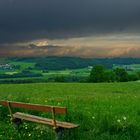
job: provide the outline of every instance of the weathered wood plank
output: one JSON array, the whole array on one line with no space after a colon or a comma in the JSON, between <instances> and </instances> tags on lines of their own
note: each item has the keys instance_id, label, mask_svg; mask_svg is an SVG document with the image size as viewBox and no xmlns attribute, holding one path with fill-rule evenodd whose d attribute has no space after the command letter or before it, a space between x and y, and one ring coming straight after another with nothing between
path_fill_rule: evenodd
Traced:
<instances>
[{"instance_id":1,"label":"weathered wood plank","mask_svg":"<svg viewBox=\"0 0 140 140\"><path fill-rule=\"evenodd\" d=\"M0 105L1 104L5 106L8 106L10 102L10 105L11 107L20 108L32 110L34 110L46 112L52 112L52 108L54 108L55 113L58 114L66 114L67 113L67 109L65 107L51 106L42 105L36 104L30 104L19 102L5 101L0 101Z\"/></svg>"},{"instance_id":2,"label":"weathered wood plank","mask_svg":"<svg viewBox=\"0 0 140 140\"><path fill-rule=\"evenodd\" d=\"M23 113L19 112L17 112L14 114L13 115L14 118L18 118L22 120L32 121L33 122L45 124L52 126L54 126L54 124L53 119L50 119L36 116ZM56 126L59 127L65 128L69 129L78 127L79 125L71 123L66 122L56 121Z\"/></svg>"}]
</instances>

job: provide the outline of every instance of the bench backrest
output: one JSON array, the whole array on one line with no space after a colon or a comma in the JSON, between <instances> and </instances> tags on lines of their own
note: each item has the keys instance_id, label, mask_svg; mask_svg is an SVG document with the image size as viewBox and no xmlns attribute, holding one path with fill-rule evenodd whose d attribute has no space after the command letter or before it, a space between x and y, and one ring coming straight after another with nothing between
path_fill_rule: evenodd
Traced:
<instances>
[{"instance_id":1,"label":"bench backrest","mask_svg":"<svg viewBox=\"0 0 140 140\"><path fill-rule=\"evenodd\" d=\"M31 110L35 110L45 112L52 112L52 111L56 114L66 114L67 113L67 109L65 107L51 106L42 105L36 104L31 104L19 102L7 101L0 101L0 104L8 107L10 105L11 108L21 108Z\"/></svg>"}]
</instances>

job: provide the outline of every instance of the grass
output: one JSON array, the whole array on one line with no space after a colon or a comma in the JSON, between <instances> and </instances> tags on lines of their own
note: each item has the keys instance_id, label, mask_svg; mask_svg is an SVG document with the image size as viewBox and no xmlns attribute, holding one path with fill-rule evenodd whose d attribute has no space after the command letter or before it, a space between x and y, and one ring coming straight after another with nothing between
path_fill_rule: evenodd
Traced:
<instances>
[{"instance_id":1,"label":"grass","mask_svg":"<svg viewBox=\"0 0 140 140\"><path fill-rule=\"evenodd\" d=\"M29 67L34 67L35 63L31 62L17 62L11 61L10 64L16 65L20 65L21 69L25 69Z\"/></svg>"},{"instance_id":2,"label":"grass","mask_svg":"<svg viewBox=\"0 0 140 140\"><path fill-rule=\"evenodd\" d=\"M1 70L0 69L0 74L5 74L12 75L16 73L20 73L24 70L28 69L29 68L33 68L30 70L28 70L34 73L39 73L43 75L43 77L39 78L45 80L47 79L56 77L61 76L67 77L68 76L83 77L88 77L90 73L91 68L90 70L87 66L87 68L73 69L57 70L50 70L47 72L43 72L43 71L36 68L35 67L35 63L31 62L21 62L13 61L9 61L8 63L16 66L20 66L20 69L14 69L8 70L9 69ZM12 79L15 80L18 78L6 78L7 81ZM1 81L2 83L2 81L6 79L3 79L1 78L0 82ZM24 78L19 78L17 79L19 80L21 79L22 80ZM28 79L28 77L25 78L24 76L25 79Z\"/></svg>"},{"instance_id":3,"label":"grass","mask_svg":"<svg viewBox=\"0 0 140 140\"><path fill-rule=\"evenodd\" d=\"M126 70L129 71L131 70L131 72L135 72L140 70L140 64L132 64L130 65L114 65L114 68L118 68L117 67L128 69Z\"/></svg>"},{"instance_id":4,"label":"grass","mask_svg":"<svg viewBox=\"0 0 140 140\"><path fill-rule=\"evenodd\" d=\"M8 100L21 101L29 103L35 103L39 104L48 105L66 106L68 109L68 121L79 124L81 126L77 129L69 131L65 131L63 138L65 140L94 140L139 140L140 138L140 89L139 82L129 82L127 83L105 83L101 84L77 83L51 83L29 84L10 84L0 85L0 100ZM54 133L51 128L46 126L34 123L28 122L23 122L22 129L18 132L12 128L9 120L7 108L0 106L0 139L4 140L11 139L17 140L21 139L22 140L27 139L32 140L36 139L43 140L54 140ZM30 113L34 113L46 117L50 114L30 111ZM65 118L58 115L58 119L62 120Z\"/></svg>"},{"instance_id":5,"label":"grass","mask_svg":"<svg viewBox=\"0 0 140 140\"><path fill-rule=\"evenodd\" d=\"M64 76L64 77L68 76L83 77L88 77L90 73L90 70L87 68L83 68L79 69L75 69L69 70L71 69L63 70L51 70L46 73L42 73L45 79L46 78L51 78L59 76Z\"/></svg>"}]
</instances>

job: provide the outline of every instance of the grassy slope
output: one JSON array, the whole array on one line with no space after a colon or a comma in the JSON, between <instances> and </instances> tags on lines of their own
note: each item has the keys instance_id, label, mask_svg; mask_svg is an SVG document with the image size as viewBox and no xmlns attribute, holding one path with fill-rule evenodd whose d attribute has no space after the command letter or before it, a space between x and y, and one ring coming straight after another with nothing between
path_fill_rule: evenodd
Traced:
<instances>
[{"instance_id":1,"label":"grassy slope","mask_svg":"<svg viewBox=\"0 0 140 140\"><path fill-rule=\"evenodd\" d=\"M14 85L10 84L6 85L0 85L0 100L2 99L20 101L28 102L33 103L46 104L64 106L68 107L69 114L67 119L72 122L80 124L80 128L73 130L69 137L66 131L65 134L64 139L85 140L85 139L90 140L126 140L140 140L140 87L139 82L131 82L127 83L123 83L101 84L89 84L79 83L75 84L71 83L67 84L54 83L40 84L26 84ZM32 123L24 123L22 129L19 134L13 129L9 122L7 115L7 109L3 107L0 107L0 139L16 139L14 140L23 139L39 139L43 140L48 139L48 140L53 139L53 132L45 126ZM42 116L46 116L49 114L41 113Z\"/></svg>"}]
</instances>

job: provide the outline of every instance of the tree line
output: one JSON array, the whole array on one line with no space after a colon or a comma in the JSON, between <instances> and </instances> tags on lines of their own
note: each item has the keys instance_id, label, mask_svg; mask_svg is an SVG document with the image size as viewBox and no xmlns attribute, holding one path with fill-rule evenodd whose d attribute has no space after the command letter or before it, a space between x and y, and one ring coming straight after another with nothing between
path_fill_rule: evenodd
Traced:
<instances>
[{"instance_id":1,"label":"tree line","mask_svg":"<svg viewBox=\"0 0 140 140\"><path fill-rule=\"evenodd\" d=\"M103 65L95 65L92 69L90 73L89 80L89 82L93 82L97 83L102 82L120 82L135 81L140 80L140 72L138 72L130 74L123 68L110 69L112 70L105 68L105 66Z\"/></svg>"},{"instance_id":2,"label":"tree line","mask_svg":"<svg viewBox=\"0 0 140 140\"><path fill-rule=\"evenodd\" d=\"M58 75L54 75L56 76L45 78L47 77L43 77L42 73L35 73L28 70L24 70L19 73L16 73L12 75L4 74L0 74L0 83L31 83L48 82L83 82L81 83L89 82L93 83L108 82L122 82L135 81L140 80L140 71L138 72L133 72L129 73L123 68L119 68L111 69L107 68L103 65L94 65L89 75L89 76L76 76L68 75L70 76ZM10 78L15 78L13 79L8 79ZM19 79L14 79L17 78ZM20 79L21 78L23 79Z\"/></svg>"},{"instance_id":3,"label":"tree line","mask_svg":"<svg viewBox=\"0 0 140 140\"><path fill-rule=\"evenodd\" d=\"M23 58L19 57L12 58L8 58L9 61L14 62L26 62L35 63L35 65L33 69L46 70L57 70L74 69L78 69L99 64L103 64L104 65L108 68L112 69L114 64L119 65L124 65L139 64L140 60L140 58L89 58L71 57L61 57L51 56L45 57L46 56L42 57L27 57Z\"/></svg>"}]
</instances>

